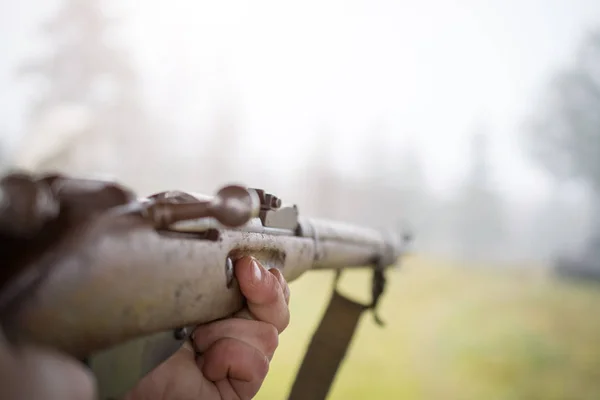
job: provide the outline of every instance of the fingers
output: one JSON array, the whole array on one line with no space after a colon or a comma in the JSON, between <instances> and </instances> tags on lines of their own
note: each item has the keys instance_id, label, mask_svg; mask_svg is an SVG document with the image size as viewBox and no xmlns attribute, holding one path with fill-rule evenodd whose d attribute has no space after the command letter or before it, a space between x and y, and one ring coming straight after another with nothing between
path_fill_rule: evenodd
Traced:
<instances>
[{"instance_id":1,"label":"fingers","mask_svg":"<svg viewBox=\"0 0 600 400\"><path fill-rule=\"evenodd\" d=\"M129 391L122 400L178 399L176 400L191 399L212 399L219 398L216 388L203 378L197 364L195 352L186 341L183 346L166 360L141 379L134 388ZM202 393L202 396L197 394Z\"/></svg>"},{"instance_id":2,"label":"fingers","mask_svg":"<svg viewBox=\"0 0 600 400\"><path fill-rule=\"evenodd\" d=\"M39 380L40 385L45 387L44 391L46 398L67 399L79 400L95 398L95 382L91 373L82 365L78 362L60 354L48 351L30 349L24 353L24 362L23 367L35 380ZM54 396L49 396L51 392Z\"/></svg>"},{"instance_id":3,"label":"fingers","mask_svg":"<svg viewBox=\"0 0 600 400\"><path fill-rule=\"evenodd\" d=\"M282 288L286 305L289 305L290 291L289 287L283 276L280 271L275 268L272 268L268 270L276 277ZM233 317L246 319L253 320L255 319L255 317L248 308L244 308L233 315Z\"/></svg>"},{"instance_id":4,"label":"fingers","mask_svg":"<svg viewBox=\"0 0 600 400\"><path fill-rule=\"evenodd\" d=\"M279 344L278 331L274 326L266 322L249 320L237 318L233 318L216 322L198 327L195 332L194 337L194 344L197 352L203 353L214 343L223 338L229 338L241 341L257 349L271 360L275 351Z\"/></svg>"},{"instance_id":5,"label":"fingers","mask_svg":"<svg viewBox=\"0 0 600 400\"><path fill-rule=\"evenodd\" d=\"M285 279L282 274L278 269L274 268L273 268L268 271L271 273L276 277L283 291L284 297L287 306L288 304L289 306L290 294L290 290L286 280Z\"/></svg>"},{"instance_id":6,"label":"fingers","mask_svg":"<svg viewBox=\"0 0 600 400\"><path fill-rule=\"evenodd\" d=\"M230 391L227 386L231 388L240 399L250 399L255 396L262 384L269 370L269 361L267 357L255 347L239 340L228 338L222 338L210 346L200 359L199 364L205 377L211 381L220 383L221 387L219 389L221 393Z\"/></svg>"},{"instance_id":7,"label":"fingers","mask_svg":"<svg viewBox=\"0 0 600 400\"><path fill-rule=\"evenodd\" d=\"M250 399L254 397L260 388L268 371L270 362L279 343L279 334L288 326L290 317L288 308L290 290L282 274L276 269L267 270L254 259L250 257L244 257L235 263L235 273L242 293L246 300L247 307L233 317L197 327L193 336L195 350L201 354L197 358L197 364L205 378L214 383L222 398Z\"/></svg>"},{"instance_id":8,"label":"fingers","mask_svg":"<svg viewBox=\"0 0 600 400\"><path fill-rule=\"evenodd\" d=\"M276 269L266 270L259 264L261 279L257 284L248 283L249 279L244 280L244 274L254 277L254 259L248 257L238 261L237 266L241 264L238 277L242 291L246 296L250 295L247 308L235 314L233 318L218 321L197 327L194 333L194 347L198 352L203 353L214 343L222 338L237 339L256 348L271 360L279 342L278 334L286 327L289 321L289 312L286 306L289 302L290 292L289 287L282 274ZM261 274L267 275L264 279Z\"/></svg>"},{"instance_id":9,"label":"fingers","mask_svg":"<svg viewBox=\"0 0 600 400\"><path fill-rule=\"evenodd\" d=\"M241 291L247 301L247 307L252 316L257 320L266 322L274 326L280 334L288 325L290 317L288 308L289 296L289 288L283 277L279 271L275 269L268 271L253 258L249 257L245 257L237 261L235 268L235 273L239 283Z\"/></svg>"},{"instance_id":10,"label":"fingers","mask_svg":"<svg viewBox=\"0 0 600 400\"><path fill-rule=\"evenodd\" d=\"M92 376L85 368L76 361L59 354L43 349L25 348L11 354L2 354L0 362L0 398L23 399L42 398L50 400L91 400L95 398L95 383Z\"/></svg>"}]
</instances>

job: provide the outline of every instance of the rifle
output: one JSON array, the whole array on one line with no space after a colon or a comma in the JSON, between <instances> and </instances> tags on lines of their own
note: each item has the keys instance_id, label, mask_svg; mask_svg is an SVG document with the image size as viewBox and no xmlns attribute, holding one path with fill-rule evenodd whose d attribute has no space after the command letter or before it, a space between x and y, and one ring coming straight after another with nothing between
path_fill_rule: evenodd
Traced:
<instances>
[{"instance_id":1,"label":"rifle","mask_svg":"<svg viewBox=\"0 0 600 400\"><path fill-rule=\"evenodd\" d=\"M411 238L332 221L300 217L297 205L283 205L281 199L263 190L236 185L223 186L213 197L180 191L167 191L139 199L132 190L113 182L73 178L60 175L35 175L13 172L0 179L0 274L0 325L9 341L47 346L86 361L96 375L101 398L121 396L142 377L176 351L188 338L194 326L230 316L242 308L244 301L233 275L233 262L243 256L252 255L266 267L279 269L289 283L310 270L336 270L336 285L343 268L372 268L372 303L364 305L344 297L335 288L325 315L312 340L290 395L289 399L325 399L363 311L374 310L385 287L385 269L397 264Z\"/></svg>"}]
</instances>

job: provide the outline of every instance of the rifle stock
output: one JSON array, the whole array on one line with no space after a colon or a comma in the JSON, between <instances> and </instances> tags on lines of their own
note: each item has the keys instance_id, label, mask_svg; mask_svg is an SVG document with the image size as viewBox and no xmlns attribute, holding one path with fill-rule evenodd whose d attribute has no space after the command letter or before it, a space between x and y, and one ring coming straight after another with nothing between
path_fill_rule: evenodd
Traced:
<instances>
[{"instance_id":1,"label":"rifle stock","mask_svg":"<svg viewBox=\"0 0 600 400\"><path fill-rule=\"evenodd\" d=\"M399 238L370 229L333 222L299 217L296 206L282 206L277 198L260 190L241 188L224 190L211 198L179 192L166 192L139 200L124 188L108 183L77 180L61 177L34 177L26 175L9 175L0 182L4 207L0 207L0 227L5 245L1 247L3 259L9 260L11 272L0 291L0 321L8 338L51 347L82 360L140 338L153 345L138 354L142 358L155 354L142 365L142 375L166 358L183 337L174 339L173 332L179 328L189 327L227 317L243 307L243 299L233 276L232 262L245 254L255 257L267 268L278 268L290 283L309 270L394 265L404 249ZM59 209L49 216L39 211L39 203L23 197L27 185L36 188L33 193L49 193ZM19 217L33 228L26 232L15 230Z\"/></svg>"}]
</instances>

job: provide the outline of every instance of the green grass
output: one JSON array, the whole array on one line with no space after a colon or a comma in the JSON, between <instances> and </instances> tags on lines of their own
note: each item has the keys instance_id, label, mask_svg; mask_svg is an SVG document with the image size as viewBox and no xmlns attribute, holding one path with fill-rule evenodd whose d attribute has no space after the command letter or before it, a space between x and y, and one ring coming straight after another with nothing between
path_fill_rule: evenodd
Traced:
<instances>
[{"instance_id":1,"label":"green grass","mask_svg":"<svg viewBox=\"0 0 600 400\"><path fill-rule=\"evenodd\" d=\"M411 258L403 269L389 273L389 284L379 312L387 325L382 328L375 325L370 315L365 315L347 357L334 384L330 399L424 399L465 400L470 399L509 400L600 399L600 285L559 282L533 270L526 272L503 269L464 268ZM291 325L283 334L269 375L257 399L285 399L313 332L324 310L331 288L331 275L325 271L307 274L292 284ZM368 300L369 276L366 272L347 273L342 283L343 293L352 293L355 299Z\"/></svg>"}]
</instances>

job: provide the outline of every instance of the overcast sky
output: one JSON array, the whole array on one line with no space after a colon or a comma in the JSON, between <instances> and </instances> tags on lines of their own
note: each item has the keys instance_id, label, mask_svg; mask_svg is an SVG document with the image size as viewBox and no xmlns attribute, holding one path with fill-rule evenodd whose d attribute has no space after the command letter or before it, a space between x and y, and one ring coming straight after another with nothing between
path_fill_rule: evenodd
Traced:
<instances>
[{"instance_id":1,"label":"overcast sky","mask_svg":"<svg viewBox=\"0 0 600 400\"><path fill-rule=\"evenodd\" d=\"M122 0L116 12L122 16L124 43L133 51L153 105L169 111L188 131L206 124L218 101L235 100L247 143L258 157L265 152L291 170L310 150L311 137L325 127L339 133L337 166L348 171L360 170L360 151L372 136L365 135L378 125L386 128L385 144L391 156L406 143L415 143L427 161L428 171L436 187L448 187L464 166L464 150L468 135L478 123L487 125L494 140L495 164L503 188L514 197L540 194L544 187L538 174L526 164L517 146L523 119L534 105L547 78L558 68L568 64L579 40L588 27L600 26L600 0L453 0L388 1L380 0L350 1L256 1ZM22 58L43 46L36 36L36 24L54 10L58 1L24 0L17 2L0 1L0 86L1 127L16 138L22 130L22 118L28 102L23 87L14 79L13 70Z\"/></svg>"}]
</instances>

